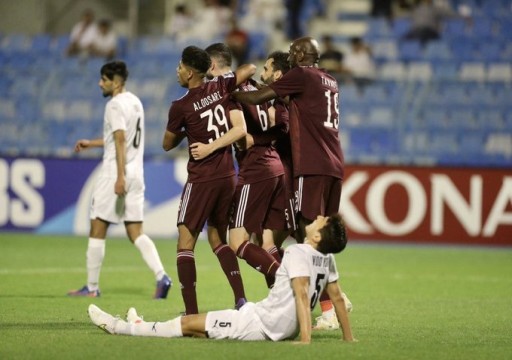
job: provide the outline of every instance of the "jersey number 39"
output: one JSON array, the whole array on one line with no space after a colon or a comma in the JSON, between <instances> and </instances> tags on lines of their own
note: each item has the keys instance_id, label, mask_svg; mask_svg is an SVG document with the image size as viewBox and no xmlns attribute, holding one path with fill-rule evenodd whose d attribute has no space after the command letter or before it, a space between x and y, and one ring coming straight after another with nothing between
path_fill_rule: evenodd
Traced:
<instances>
[{"instance_id":1,"label":"jersey number 39","mask_svg":"<svg viewBox=\"0 0 512 360\"><path fill-rule=\"evenodd\" d=\"M207 130L215 132L214 138L210 138L208 141L211 143L220 137L229 130L228 120L226 116L224 108L220 105L217 105L214 109L210 109L200 114L201 118L207 117L208 121Z\"/></svg>"}]
</instances>

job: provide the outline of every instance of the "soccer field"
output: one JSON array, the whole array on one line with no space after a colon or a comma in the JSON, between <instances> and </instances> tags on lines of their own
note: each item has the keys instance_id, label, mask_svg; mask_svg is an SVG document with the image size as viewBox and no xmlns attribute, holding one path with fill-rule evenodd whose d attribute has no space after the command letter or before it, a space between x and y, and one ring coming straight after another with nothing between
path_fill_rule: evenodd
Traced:
<instances>
[{"instance_id":1,"label":"soccer field","mask_svg":"<svg viewBox=\"0 0 512 360\"><path fill-rule=\"evenodd\" d=\"M346 251L336 256L343 287L355 307L351 315L353 331L359 342L350 344L340 342L340 332L313 331L313 342L309 347L290 343L217 341L198 339L169 339L114 336L105 334L90 323L86 311L88 305L92 302L109 312L121 315L131 306L135 306L146 320L163 320L175 317L184 309L177 280L175 263L176 241L155 240L164 264L175 282L168 299L157 301L151 299L154 288L153 275L145 266L138 252L127 240L109 239L101 279L102 298L96 299L69 298L65 295L68 290L82 286L85 282L85 238L0 233L0 359L258 359L511 359L512 352L512 248L434 247L411 245L381 245L366 243L350 243ZM233 307L232 293L215 257L205 241L197 243L196 256L198 275L197 289L200 312ZM241 261L242 274L249 300L258 301L266 295L264 277ZM319 315L319 309L315 309L314 316Z\"/></svg>"}]
</instances>

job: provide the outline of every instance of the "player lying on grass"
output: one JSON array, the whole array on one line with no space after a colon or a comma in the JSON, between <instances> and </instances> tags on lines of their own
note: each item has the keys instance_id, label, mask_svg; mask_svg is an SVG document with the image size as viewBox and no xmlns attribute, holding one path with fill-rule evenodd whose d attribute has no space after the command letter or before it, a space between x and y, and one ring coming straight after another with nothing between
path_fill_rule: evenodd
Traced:
<instances>
[{"instance_id":1,"label":"player lying on grass","mask_svg":"<svg viewBox=\"0 0 512 360\"><path fill-rule=\"evenodd\" d=\"M287 246L281 265L276 274L276 281L267 298L257 303L248 302L238 310L211 311L207 313L183 316L164 322L144 322L133 307L128 310L126 321L108 314L92 304L87 309L93 323L108 333L113 334L141 336L172 337L194 336L217 339L258 340L268 340L277 341L295 338L300 332L300 343L311 343L312 322L311 312L324 288L332 299L345 341L354 341L347 311L338 280L339 276L333 254L341 252L345 248L347 241L345 227L340 215L336 214L329 217L318 216L313 222L306 227L306 237L304 243Z\"/></svg>"}]
</instances>

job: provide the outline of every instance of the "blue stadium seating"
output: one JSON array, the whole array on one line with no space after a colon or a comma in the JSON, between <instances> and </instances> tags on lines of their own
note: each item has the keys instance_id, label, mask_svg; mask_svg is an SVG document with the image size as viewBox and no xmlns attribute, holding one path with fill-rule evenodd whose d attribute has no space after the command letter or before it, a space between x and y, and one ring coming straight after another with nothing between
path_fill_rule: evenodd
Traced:
<instances>
[{"instance_id":1,"label":"blue stadium seating","mask_svg":"<svg viewBox=\"0 0 512 360\"><path fill-rule=\"evenodd\" d=\"M350 84L340 84L340 130L346 145L347 160L364 162L423 163L451 165L475 165L510 166L512 154L512 52L512 19L509 0L483 1L463 0L473 8L474 24L458 17L445 20L441 40L429 42L424 48L414 41L402 41L401 36L409 29L410 19L397 17L392 26L384 19L367 18L368 30L364 37L372 46L378 69L376 81L361 93ZM97 85L102 59L83 60L63 56L70 40L67 36L0 34L0 153L14 155L27 154L57 156L69 156L70 148L78 136L99 136L105 102ZM121 55L128 63L131 75L128 87L140 96L146 109L146 155L160 155L162 135L170 102L186 93L175 81L175 71L183 46L168 38L157 36L143 36L130 43L123 38ZM266 34L257 32L250 34L250 56L252 60L265 58L268 51ZM304 16L314 16L318 9L309 4ZM39 134L38 138L31 141L31 131ZM345 43L347 38L331 34Z\"/></svg>"}]
</instances>

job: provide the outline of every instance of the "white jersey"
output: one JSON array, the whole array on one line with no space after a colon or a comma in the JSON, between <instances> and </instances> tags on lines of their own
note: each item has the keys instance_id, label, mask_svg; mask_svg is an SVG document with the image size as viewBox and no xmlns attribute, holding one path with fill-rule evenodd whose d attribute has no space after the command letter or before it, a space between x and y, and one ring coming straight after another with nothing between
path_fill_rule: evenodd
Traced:
<instances>
[{"instance_id":1,"label":"white jersey","mask_svg":"<svg viewBox=\"0 0 512 360\"><path fill-rule=\"evenodd\" d=\"M108 177L117 177L116 151L113 133L118 130L124 130L126 142L126 166L125 173L127 178L137 178L143 180L144 133L145 129L144 124L144 112L142 104L139 98L130 92L123 92L113 97L106 105L104 117L104 132L103 136L104 144L104 150L102 170L101 176Z\"/></svg>"},{"instance_id":2,"label":"white jersey","mask_svg":"<svg viewBox=\"0 0 512 360\"><path fill-rule=\"evenodd\" d=\"M308 296L310 300L311 309L313 309L319 297L327 283L334 282L339 278L333 254L324 255L307 244L295 244L287 247L281 264L276 273L276 282L266 299L256 303L255 310L261 320L264 332L269 339L276 341L295 337L299 331L299 325L297 315L295 298L291 284L291 279L299 277L310 277Z\"/></svg>"}]
</instances>

